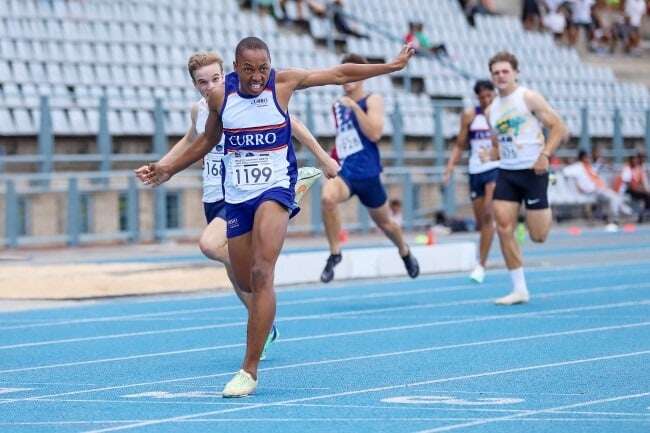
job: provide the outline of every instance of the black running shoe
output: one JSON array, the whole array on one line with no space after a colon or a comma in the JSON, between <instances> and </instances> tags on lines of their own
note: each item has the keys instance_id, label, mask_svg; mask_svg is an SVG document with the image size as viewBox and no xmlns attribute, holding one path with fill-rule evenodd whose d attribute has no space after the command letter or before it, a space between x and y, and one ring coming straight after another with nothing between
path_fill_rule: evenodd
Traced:
<instances>
[{"instance_id":1,"label":"black running shoe","mask_svg":"<svg viewBox=\"0 0 650 433\"><path fill-rule=\"evenodd\" d=\"M420 271L419 265L417 260L409 249L409 253L405 256L401 257L403 261L408 274L411 278L415 278L419 275Z\"/></svg>"},{"instance_id":2,"label":"black running shoe","mask_svg":"<svg viewBox=\"0 0 650 433\"><path fill-rule=\"evenodd\" d=\"M320 278L323 283L327 283L331 281L334 277L334 267L341 262L342 258L342 254L331 254L328 258L324 269L323 270Z\"/></svg>"}]
</instances>

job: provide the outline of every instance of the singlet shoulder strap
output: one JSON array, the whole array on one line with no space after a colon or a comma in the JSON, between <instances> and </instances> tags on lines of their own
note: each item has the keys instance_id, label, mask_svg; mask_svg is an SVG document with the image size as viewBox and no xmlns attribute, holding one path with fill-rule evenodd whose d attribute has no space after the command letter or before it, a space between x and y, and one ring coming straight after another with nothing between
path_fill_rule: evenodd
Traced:
<instances>
[{"instance_id":1,"label":"singlet shoulder strap","mask_svg":"<svg viewBox=\"0 0 650 433\"><path fill-rule=\"evenodd\" d=\"M225 78L224 89L224 96L221 109L221 113L222 115L226 106L229 95L237 91L239 86L239 80L236 72L232 72L227 74Z\"/></svg>"}]
</instances>

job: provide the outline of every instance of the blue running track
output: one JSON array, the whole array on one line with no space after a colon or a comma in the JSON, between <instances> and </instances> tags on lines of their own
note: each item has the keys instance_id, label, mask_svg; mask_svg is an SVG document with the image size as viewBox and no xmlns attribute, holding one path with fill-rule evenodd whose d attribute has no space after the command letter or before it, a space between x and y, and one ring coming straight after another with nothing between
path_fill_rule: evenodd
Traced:
<instances>
[{"instance_id":1,"label":"blue running track","mask_svg":"<svg viewBox=\"0 0 650 433\"><path fill-rule=\"evenodd\" d=\"M222 399L220 393L224 384L239 367L244 349L245 313L235 296L204 295L110 300L74 307L0 314L0 433L86 432L206 432L295 433L446 432L498 433L535 432L650 433L650 264L648 244L612 245L612 253L630 247L626 260L609 261L606 249L590 251L591 260L579 262L566 252L573 240L561 238L556 251L564 265L528 268L527 277L533 300L525 306L495 307L490 300L508 292L509 278L503 270L490 271L484 285L470 285L465 275L426 276L416 280L401 279L292 288L279 291L277 324L282 334L262 364L257 396L235 400ZM530 254L532 261L555 255L551 245Z\"/></svg>"}]
</instances>

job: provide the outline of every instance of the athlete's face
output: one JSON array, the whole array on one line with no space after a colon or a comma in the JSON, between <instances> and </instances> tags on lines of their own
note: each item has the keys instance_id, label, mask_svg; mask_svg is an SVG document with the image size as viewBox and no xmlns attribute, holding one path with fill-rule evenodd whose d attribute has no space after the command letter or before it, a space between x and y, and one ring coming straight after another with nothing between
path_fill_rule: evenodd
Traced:
<instances>
[{"instance_id":1,"label":"athlete's face","mask_svg":"<svg viewBox=\"0 0 650 433\"><path fill-rule=\"evenodd\" d=\"M195 87L203 97L207 97L211 91L213 89L221 83L223 79L223 72L221 67L218 63L214 63L201 67L194 71L194 83Z\"/></svg>"},{"instance_id":2,"label":"athlete's face","mask_svg":"<svg viewBox=\"0 0 650 433\"><path fill-rule=\"evenodd\" d=\"M271 67L271 61L267 52L262 49L247 49L242 51L240 55L234 62L234 67L239 77L241 89L244 93L255 96L261 94L266 86L270 75Z\"/></svg>"},{"instance_id":3,"label":"athlete's face","mask_svg":"<svg viewBox=\"0 0 650 433\"><path fill-rule=\"evenodd\" d=\"M481 89L477 97L481 108L484 109L488 107L494 99L495 95L493 90L485 89Z\"/></svg>"},{"instance_id":4,"label":"athlete's face","mask_svg":"<svg viewBox=\"0 0 650 433\"><path fill-rule=\"evenodd\" d=\"M503 61L505 62L497 62L492 65L491 70L492 81L497 88L501 91L511 89L516 83L517 73L509 62Z\"/></svg>"},{"instance_id":5,"label":"athlete's face","mask_svg":"<svg viewBox=\"0 0 650 433\"><path fill-rule=\"evenodd\" d=\"M353 94L362 89L363 84L362 80L357 82L352 82L344 84L343 83L343 88L346 95L350 95Z\"/></svg>"}]
</instances>

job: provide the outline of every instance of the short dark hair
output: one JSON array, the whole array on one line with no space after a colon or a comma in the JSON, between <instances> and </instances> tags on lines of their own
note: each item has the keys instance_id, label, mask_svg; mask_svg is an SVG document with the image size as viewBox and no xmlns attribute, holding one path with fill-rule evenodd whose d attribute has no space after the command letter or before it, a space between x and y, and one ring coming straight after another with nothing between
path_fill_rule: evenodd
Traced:
<instances>
[{"instance_id":1,"label":"short dark hair","mask_svg":"<svg viewBox=\"0 0 650 433\"><path fill-rule=\"evenodd\" d=\"M349 63L362 64L367 64L369 63L367 59L361 55L353 53L349 53L345 55L344 55L341 61L341 64Z\"/></svg>"},{"instance_id":2,"label":"short dark hair","mask_svg":"<svg viewBox=\"0 0 650 433\"><path fill-rule=\"evenodd\" d=\"M268 47L266 43L262 39L252 36L241 39L236 47L235 52L235 59L240 57L244 50L265 50L270 59L270 52Z\"/></svg>"},{"instance_id":3,"label":"short dark hair","mask_svg":"<svg viewBox=\"0 0 650 433\"><path fill-rule=\"evenodd\" d=\"M501 51L494 55L489 61L489 69L491 73L492 67L495 63L502 62L508 62L512 66L513 70L518 71L518 60L515 55L509 52L505 51Z\"/></svg>"},{"instance_id":4,"label":"short dark hair","mask_svg":"<svg viewBox=\"0 0 650 433\"><path fill-rule=\"evenodd\" d=\"M582 149L578 151L578 160L582 160L584 157L588 156L588 152L586 150Z\"/></svg>"},{"instance_id":5,"label":"short dark hair","mask_svg":"<svg viewBox=\"0 0 650 433\"><path fill-rule=\"evenodd\" d=\"M475 84L473 88L475 94L478 95L483 90L488 90L493 91L495 90L494 86L492 82L488 80L478 80Z\"/></svg>"}]
</instances>

